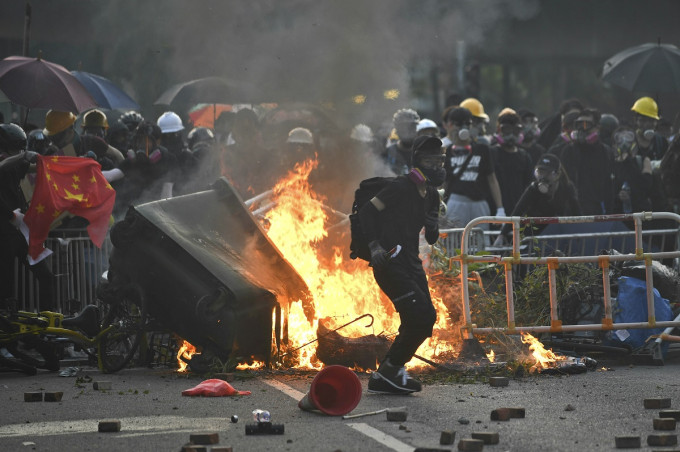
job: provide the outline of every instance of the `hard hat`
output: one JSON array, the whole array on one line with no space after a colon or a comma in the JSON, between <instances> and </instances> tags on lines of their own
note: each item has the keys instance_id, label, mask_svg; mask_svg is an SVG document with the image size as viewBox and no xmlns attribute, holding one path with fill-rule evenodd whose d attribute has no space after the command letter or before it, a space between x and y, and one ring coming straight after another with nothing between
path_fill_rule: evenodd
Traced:
<instances>
[{"instance_id":1,"label":"hard hat","mask_svg":"<svg viewBox=\"0 0 680 452\"><path fill-rule=\"evenodd\" d=\"M650 117L657 120L659 119L658 112L658 107L656 102L652 98L648 97L642 97L637 100L634 104L631 110L641 115L645 116Z\"/></svg>"},{"instance_id":2,"label":"hard hat","mask_svg":"<svg viewBox=\"0 0 680 452\"><path fill-rule=\"evenodd\" d=\"M489 116L485 112L482 103L478 100L474 98L467 98L460 103L460 107L467 108L471 113L473 117L481 118L488 122Z\"/></svg>"},{"instance_id":3,"label":"hard hat","mask_svg":"<svg viewBox=\"0 0 680 452\"><path fill-rule=\"evenodd\" d=\"M289 132L288 137L286 143L313 144L313 136L311 132L305 128L299 127L293 129Z\"/></svg>"},{"instance_id":4,"label":"hard hat","mask_svg":"<svg viewBox=\"0 0 680 452\"><path fill-rule=\"evenodd\" d=\"M393 116L393 124L408 123L417 123L420 121L420 117L416 111L412 109L399 109Z\"/></svg>"},{"instance_id":5,"label":"hard hat","mask_svg":"<svg viewBox=\"0 0 680 452\"><path fill-rule=\"evenodd\" d=\"M53 136L65 130L74 124L77 118L73 113L53 110L49 110L46 115L45 122L45 126L43 133L47 136Z\"/></svg>"},{"instance_id":6,"label":"hard hat","mask_svg":"<svg viewBox=\"0 0 680 452\"><path fill-rule=\"evenodd\" d=\"M357 141L365 143L372 143L374 139L372 129L371 131L370 127L364 124L358 124L351 130L350 138Z\"/></svg>"},{"instance_id":7,"label":"hard hat","mask_svg":"<svg viewBox=\"0 0 680 452\"><path fill-rule=\"evenodd\" d=\"M184 129L184 127L180 118L176 113L172 112L165 112L158 118L157 123L163 133L171 133L180 131Z\"/></svg>"},{"instance_id":8,"label":"hard hat","mask_svg":"<svg viewBox=\"0 0 680 452\"><path fill-rule=\"evenodd\" d=\"M439 130L437 124L432 120L428 119L424 119L420 120L416 128L416 131L419 132L422 130L427 129L435 129Z\"/></svg>"},{"instance_id":9,"label":"hard hat","mask_svg":"<svg viewBox=\"0 0 680 452\"><path fill-rule=\"evenodd\" d=\"M26 149L27 141L27 137L22 128L15 124L9 123L11 124L0 124L0 150L9 153L16 153L22 150Z\"/></svg>"},{"instance_id":10,"label":"hard hat","mask_svg":"<svg viewBox=\"0 0 680 452\"><path fill-rule=\"evenodd\" d=\"M82 128L91 127L95 127L108 128L109 126L106 116L103 112L97 109L93 109L86 113L83 117Z\"/></svg>"},{"instance_id":11,"label":"hard hat","mask_svg":"<svg viewBox=\"0 0 680 452\"><path fill-rule=\"evenodd\" d=\"M515 110L511 108L507 107L505 108L504 108L499 112L498 116L499 120L502 116L507 115L513 115L517 116L517 119L520 119Z\"/></svg>"}]
</instances>

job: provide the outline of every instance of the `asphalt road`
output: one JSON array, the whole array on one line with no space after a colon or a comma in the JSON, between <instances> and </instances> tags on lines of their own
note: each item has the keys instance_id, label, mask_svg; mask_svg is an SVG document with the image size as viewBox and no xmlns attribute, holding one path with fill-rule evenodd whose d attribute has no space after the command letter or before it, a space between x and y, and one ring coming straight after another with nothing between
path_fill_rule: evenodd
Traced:
<instances>
[{"instance_id":1,"label":"asphalt road","mask_svg":"<svg viewBox=\"0 0 680 452\"><path fill-rule=\"evenodd\" d=\"M485 451L614 451L616 436L640 436L644 450L674 450L647 446L647 435L665 432L653 431L653 421L659 410L643 408L645 398L672 398L671 410L680 408L680 360L676 359L661 367L617 365L583 374L563 376L532 376L510 380L509 386L496 388L482 382L471 384L427 384L420 394L405 396L370 395L365 392L353 413L367 412L388 407L407 406L409 418L404 422L388 422L384 414L349 420L301 411L296 402L307 392L314 377L313 373L256 372L252 378L231 382L236 389L253 391L251 395L215 398L181 396L181 392L198 384L202 379L197 376L179 375L169 369L128 369L112 375L101 374L95 368L83 368L78 376L89 376L95 381L111 381L112 391L95 391L91 382L78 384L75 377L63 377L44 371L30 377L15 373L0 373L0 451L161 451L177 451L188 442L191 433L213 431L219 433L220 445L233 447L234 451L408 451L422 446L456 451L460 438L471 438L471 432L498 432L499 444L483 446ZM251 411L258 408L270 410L273 422L285 425L284 435L245 436L245 424L252 419ZM527 417L506 421L490 421L490 411L501 407L524 407ZM63 391L62 402L23 402L24 392ZM119 433L97 433L98 422L104 419L119 419L122 427ZM439 445L440 435L444 430L457 432L454 445ZM363 373L360 377L365 391L368 376ZM237 424L229 422L233 414L240 416Z\"/></svg>"}]
</instances>

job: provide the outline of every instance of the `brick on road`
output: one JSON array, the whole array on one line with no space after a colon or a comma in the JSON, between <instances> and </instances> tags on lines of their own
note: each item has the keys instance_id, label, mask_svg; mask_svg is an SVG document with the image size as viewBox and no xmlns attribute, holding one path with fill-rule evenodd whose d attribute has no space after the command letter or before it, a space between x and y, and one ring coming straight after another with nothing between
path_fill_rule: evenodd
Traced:
<instances>
[{"instance_id":1,"label":"brick on road","mask_svg":"<svg viewBox=\"0 0 680 452\"><path fill-rule=\"evenodd\" d=\"M495 387L504 387L509 385L509 378L507 377L491 377L490 376L489 381L490 386Z\"/></svg>"},{"instance_id":2,"label":"brick on road","mask_svg":"<svg viewBox=\"0 0 680 452\"><path fill-rule=\"evenodd\" d=\"M647 444L650 446L672 446L677 445L677 435L673 434L650 434L647 438Z\"/></svg>"},{"instance_id":3,"label":"brick on road","mask_svg":"<svg viewBox=\"0 0 680 452\"><path fill-rule=\"evenodd\" d=\"M120 420L111 419L109 420L103 420L99 422L98 427L98 432L119 432L121 429L121 424Z\"/></svg>"},{"instance_id":4,"label":"brick on road","mask_svg":"<svg viewBox=\"0 0 680 452\"><path fill-rule=\"evenodd\" d=\"M456 431L442 431L440 437L440 444L443 445L450 445L454 443L456 435Z\"/></svg>"},{"instance_id":5,"label":"brick on road","mask_svg":"<svg viewBox=\"0 0 680 452\"><path fill-rule=\"evenodd\" d=\"M509 407L507 408L509 411L511 419L512 418L525 418L525 408L521 407Z\"/></svg>"},{"instance_id":6,"label":"brick on road","mask_svg":"<svg viewBox=\"0 0 680 452\"><path fill-rule=\"evenodd\" d=\"M406 408L394 408L386 410L386 416L388 421L399 422L403 422L407 420L407 412Z\"/></svg>"},{"instance_id":7,"label":"brick on road","mask_svg":"<svg viewBox=\"0 0 680 452\"><path fill-rule=\"evenodd\" d=\"M61 401L63 396L63 392L46 392L44 395L44 401L47 402L57 402Z\"/></svg>"},{"instance_id":8,"label":"brick on road","mask_svg":"<svg viewBox=\"0 0 680 452\"><path fill-rule=\"evenodd\" d=\"M43 393L41 392L25 392L24 395L24 401L27 402L39 402L43 400Z\"/></svg>"},{"instance_id":9,"label":"brick on road","mask_svg":"<svg viewBox=\"0 0 680 452\"><path fill-rule=\"evenodd\" d=\"M478 439L483 441L485 445L494 445L499 443L499 433L495 432L473 432L471 435L473 439Z\"/></svg>"},{"instance_id":10,"label":"brick on road","mask_svg":"<svg viewBox=\"0 0 680 452\"><path fill-rule=\"evenodd\" d=\"M484 442L478 439L461 439L458 444L458 450L465 452L478 452L483 450Z\"/></svg>"},{"instance_id":11,"label":"brick on road","mask_svg":"<svg viewBox=\"0 0 680 452\"><path fill-rule=\"evenodd\" d=\"M616 448L641 448L641 438L638 436L615 436L615 442Z\"/></svg>"},{"instance_id":12,"label":"brick on road","mask_svg":"<svg viewBox=\"0 0 680 452\"><path fill-rule=\"evenodd\" d=\"M490 417L491 420L500 421L508 421L510 418L510 410L507 408L499 408L492 411Z\"/></svg>"},{"instance_id":13,"label":"brick on road","mask_svg":"<svg viewBox=\"0 0 680 452\"><path fill-rule=\"evenodd\" d=\"M673 418L677 421L680 420L680 410L661 410L659 413L659 417L662 418Z\"/></svg>"},{"instance_id":14,"label":"brick on road","mask_svg":"<svg viewBox=\"0 0 680 452\"><path fill-rule=\"evenodd\" d=\"M675 430L677 421L673 418L654 418L653 421L653 426L654 430Z\"/></svg>"},{"instance_id":15,"label":"brick on road","mask_svg":"<svg viewBox=\"0 0 680 452\"><path fill-rule=\"evenodd\" d=\"M671 404L671 398L650 398L648 399L644 399L643 404L645 409L657 409L670 408Z\"/></svg>"},{"instance_id":16,"label":"brick on road","mask_svg":"<svg viewBox=\"0 0 680 452\"><path fill-rule=\"evenodd\" d=\"M95 381L93 384L93 389L96 390L111 390L112 388L112 383L109 381Z\"/></svg>"},{"instance_id":17,"label":"brick on road","mask_svg":"<svg viewBox=\"0 0 680 452\"><path fill-rule=\"evenodd\" d=\"M205 445L215 444L219 443L219 434L216 432L203 432L199 433L194 433L190 434L190 444Z\"/></svg>"}]
</instances>

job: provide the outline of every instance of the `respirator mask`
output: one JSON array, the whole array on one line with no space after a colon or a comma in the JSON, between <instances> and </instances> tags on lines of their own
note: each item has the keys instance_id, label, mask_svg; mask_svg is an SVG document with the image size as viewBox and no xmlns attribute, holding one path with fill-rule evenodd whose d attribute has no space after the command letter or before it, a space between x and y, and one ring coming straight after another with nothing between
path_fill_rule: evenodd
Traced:
<instances>
[{"instance_id":1,"label":"respirator mask","mask_svg":"<svg viewBox=\"0 0 680 452\"><path fill-rule=\"evenodd\" d=\"M499 132L495 136L499 144L511 147L522 143L524 139L524 135L521 130L521 126L508 124L504 124L499 127Z\"/></svg>"},{"instance_id":2,"label":"respirator mask","mask_svg":"<svg viewBox=\"0 0 680 452\"><path fill-rule=\"evenodd\" d=\"M574 122L574 129L571 133L571 139L576 142L580 144L592 144L596 143L599 139L599 133L594 122L587 120L578 120Z\"/></svg>"},{"instance_id":3,"label":"respirator mask","mask_svg":"<svg viewBox=\"0 0 680 452\"><path fill-rule=\"evenodd\" d=\"M556 187L559 176L560 175L556 172L546 168L535 168L534 173L535 182L534 183L536 187L541 194L548 194L555 190L553 187Z\"/></svg>"},{"instance_id":4,"label":"respirator mask","mask_svg":"<svg viewBox=\"0 0 680 452\"><path fill-rule=\"evenodd\" d=\"M445 156L442 154L425 154L421 155L416 155L416 164L409 174L409 178L417 184L427 183L428 184L437 187L443 184L446 179L446 171L444 168L444 162Z\"/></svg>"}]
</instances>

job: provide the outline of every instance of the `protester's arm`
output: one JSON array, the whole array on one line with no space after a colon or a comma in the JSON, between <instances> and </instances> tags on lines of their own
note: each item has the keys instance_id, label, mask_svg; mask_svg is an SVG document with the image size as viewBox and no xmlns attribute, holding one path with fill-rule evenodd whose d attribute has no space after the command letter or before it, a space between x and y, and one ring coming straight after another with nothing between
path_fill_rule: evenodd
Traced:
<instances>
[{"instance_id":1,"label":"protester's arm","mask_svg":"<svg viewBox=\"0 0 680 452\"><path fill-rule=\"evenodd\" d=\"M489 185L490 193L494 202L497 207L497 216L505 216L505 212L503 206L500 187L494 171L487 176L487 180Z\"/></svg>"},{"instance_id":2,"label":"protester's arm","mask_svg":"<svg viewBox=\"0 0 680 452\"><path fill-rule=\"evenodd\" d=\"M428 244L432 245L438 240L439 236L439 195L436 189L432 189L431 192L432 206L426 215L425 220L425 237Z\"/></svg>"},{"instance_id":3,"label":"protester's arm","mask_svg":"<svg viewBox=\"0 0 680 452\"><path fill-rule=\"evenodd\" d=\"M387 262L389 257L386 251L379 242L380 220L380 213L385 207L384 203L379 198L374 197L359 210L359 215L360 223L369 247L371 254L371 265L375 268L383 267Z\"/></svg>"}]
</instances>

